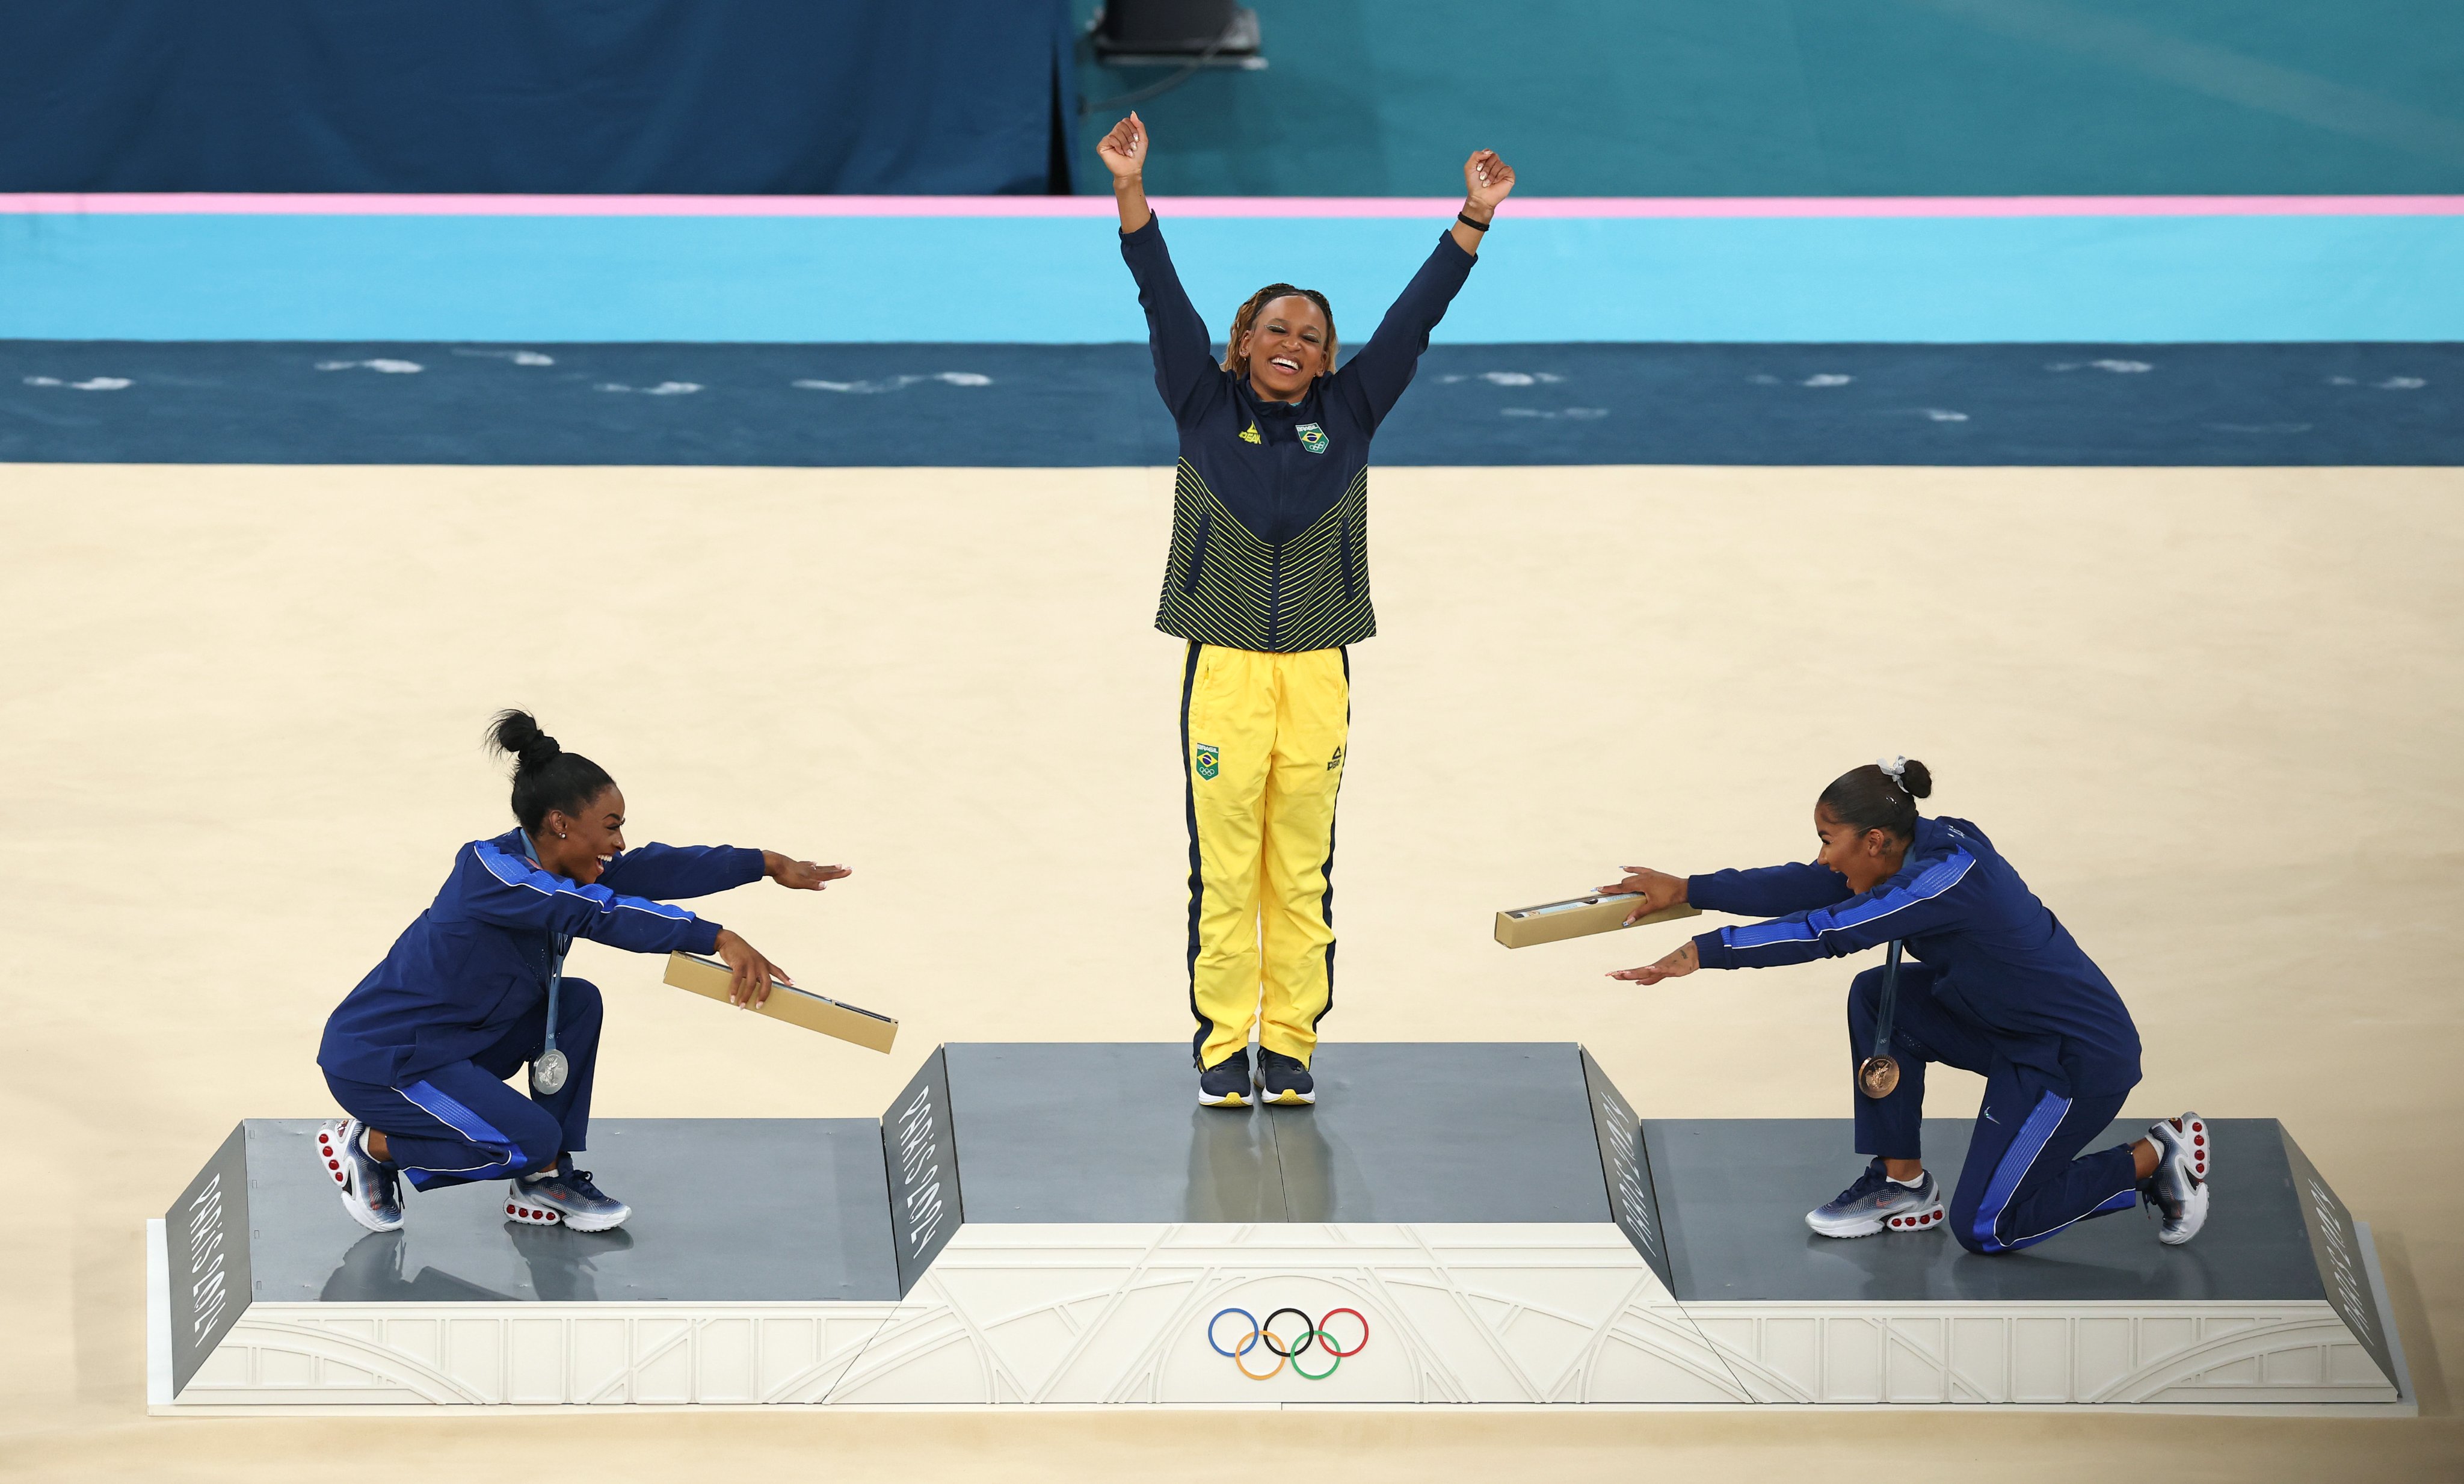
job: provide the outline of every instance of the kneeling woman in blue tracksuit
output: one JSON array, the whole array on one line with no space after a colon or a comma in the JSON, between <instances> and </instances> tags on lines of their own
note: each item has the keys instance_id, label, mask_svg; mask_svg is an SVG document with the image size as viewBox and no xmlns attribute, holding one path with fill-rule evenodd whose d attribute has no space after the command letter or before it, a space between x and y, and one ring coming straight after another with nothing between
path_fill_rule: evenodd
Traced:
<instances>
[{"instance_id":1,"label":"kneeling woman in blue tracksuit","mask_svg":"<svg viewBox=\"0 0 2464 1484\"><path fill-rule=\"evenodd\" d=\"M1860 1179L1806 1217L1814 1232L1836 1238L1927 1230L1947 1221L1938 1185L1923 1165L1920 1138L1925 1063L1936 1060L1985 1076L1987 1090L1947 1220L1955 1238L1971 1252L1993 1255L2031 1246L2083 1219L2148 1203L2162 1214L2161 1241L2187 1243L2206 1220L2211 1150L2206 1124L2192 1112L2153 1124L2146 1138L2079 1155L2111 1123L2141 1075L2138 1033L2112 984L1972 822L1917 815L1932 780L1924 764L1898 757L1844 774L1820 795L1814 817L1821 849L1814 862L1681 878L1637 866L1612 890L1640 894L1637 914L1678 905L1776 920L1704 933L1655 964L1612 975L1646 985L1704 969L1760 968L1845 955L1898 940L1915 962L1900 969L1889 1051L1902 1072L1884 1098L1854 1097L1857 1150L1874 1157ZM1854 978L1848 1007L1852 1067L1874 1049L1885 971L1876 968Z\"/></svg>"},{"instance_id":2,"label":"kneeling woman in blue tracksuit","mask_svg":"<svg viewBox=\"0 0 2464 1484\"><path fill-rule=\"evenodd\" d=\"M400 1180L420 1190L484 1180L511 1179L505 1212L514 1221L602 1232L623 1223L630 1209L600 1191L570 1156L583 1150L603 1006L595 986L561 975L565 950L578 936L638 951L716 953L733 970L736 1004L758 1004L784 974L737 935L667 901L701 896L769 877L791 888L813 889L849 873L753 848L624 846L625 798L605 770L562 749L525 712L504 711L491 724L491 744L517 759L511 800L518 828L462 846L439 895L328 1018L318 1059L347 1118L319 1130L318 1153L352 1218L372 1232L401 1227ZM505 1083L525 1062L533 1067L530 1097Z\"/></svg>"}]
</instances>

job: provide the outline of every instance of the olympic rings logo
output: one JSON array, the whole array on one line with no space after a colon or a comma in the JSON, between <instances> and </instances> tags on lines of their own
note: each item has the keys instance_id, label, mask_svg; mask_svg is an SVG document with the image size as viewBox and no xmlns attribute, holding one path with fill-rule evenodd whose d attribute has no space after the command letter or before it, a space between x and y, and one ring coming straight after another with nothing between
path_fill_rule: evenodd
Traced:
<instances>
[{"instance_id":1,"label":"olympic rings logo","mask_svg":"<svg viewBox=\"0 0 2464 1484\"><path fill-rule=\"evenodd\" d=\"M1287 1366L1304 1379L1319 1382L1333 1374L1343 1360L1361 1353L1369 1339L1369 1323L1359 1311L1348 1307L1330 1310L1322 1320L1312 1321L1305 1311L1289 1306L1271 1312L1263 1324L1245 1310L1235 1307L1221 1310L1208 1324L1207 1340L1217 1353L1232 1360L1243 1375L1254 1381L1269 1381ZM1360 1337L1349 1349L1342 1348L1324 1325L1346 1314L1359 1324ZM1248 1330L1233 1349L1224 1349L1217 1335L1221 1319L1236 1315L1248 1322ZM1288 1342L1272 1331L1272 1324L1287 1314L1303 1319L1305 1328ZM1260 1345L1276 1357L1276 1365L1264 1373L1250 1370L1244 1357ZM1298 1359L1314 1347L1322 1349L1331 1361L1323 1371L1309 1372Z\"/></svg>"}]
</instances>

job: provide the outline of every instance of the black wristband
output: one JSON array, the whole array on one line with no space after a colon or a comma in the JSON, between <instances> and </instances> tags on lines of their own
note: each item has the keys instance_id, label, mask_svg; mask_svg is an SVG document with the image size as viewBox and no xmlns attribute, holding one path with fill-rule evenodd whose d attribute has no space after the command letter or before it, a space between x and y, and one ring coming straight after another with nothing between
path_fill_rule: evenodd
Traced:
<instances>
[{"instance_id":1,"label":"black wristband","mask_svg":"<svg viewBox=\"0 0 2464 1484\"><path fill-rule=\"evenodd\" d=\"M1485 232L1490 224L1474 220L1464 213L1459 211L1457 221L1478 232Z\"/></svg>"}]
</instances>

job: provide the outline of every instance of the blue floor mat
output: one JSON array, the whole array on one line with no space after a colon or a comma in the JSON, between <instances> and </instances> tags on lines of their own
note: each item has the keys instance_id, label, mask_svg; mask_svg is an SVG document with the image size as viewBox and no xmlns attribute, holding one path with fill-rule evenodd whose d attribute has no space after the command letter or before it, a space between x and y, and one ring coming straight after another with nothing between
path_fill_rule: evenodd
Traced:
<instances>
[{"instance_id":1,"label":"blue floor mat","mask_svg":"<svg viewBox=\"0 0 2464 1484\"><path fill-rule=\"evenodd\" d=\"M0 460L19 462L1059 467L1170 464L1176 447L1143 345L877 344L367 344L0 340ZM1375 461L1387 465L2322 466L2464 464L2464 344L2370 342L2225 345L1581 344L1437 346L1377 440Z\"/></svg>"}]
</instances>

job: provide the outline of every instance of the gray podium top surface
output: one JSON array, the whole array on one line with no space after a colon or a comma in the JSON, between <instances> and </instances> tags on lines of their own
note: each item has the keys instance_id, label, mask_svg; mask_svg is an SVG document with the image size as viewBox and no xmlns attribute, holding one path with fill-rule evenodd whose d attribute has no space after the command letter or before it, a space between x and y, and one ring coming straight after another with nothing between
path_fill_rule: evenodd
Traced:
<instances>
[{"instance_id":1,"label":"gray podium top surface","mask_svg":"<svg viewBox=\"0 0 2464 1484\"><path fill-rule=\"evenodd\" d=\"M1987 1256L1969 1254L1944 1230L1843 1240L1818 1236L1805 1227L1803 1213L1852 1183L1864 1167L1848 1120L1645 1120L1645 1140L1680 1301L1998 1300L2282 1300L2324 1298L2278 1124L2267 1119L2210 1120L2216 1151L2210 1218L2199 1236L2182 1247L2164 1247L2143 1210L2090 1219L2022 1252ZM1972 1121L1927 1119L1923 1127L1928 1165L1947 1191L1955 1185ZM2124 1119L2086 1147L2093 1150L2144 1136L2145 1122Z\"/></svg>"},{"instance_id":2,"label":"gray podium top surface","mask_svg":"<svg viewBox=\"0 0 2464 1484\"><path fill-rule=\"evenodd\" d=\"M955 1043L946 1047L961 1202L968 1222L1606 1222L1612 1217L1577 1047L1572 1043L1390 1043L1324 1045L1311 1062L1322 1101L1316 1106L1233 1110L1199 1107L1187 1043Z\"/></svg>"},{"instance_id":3,"label":"gray podium top surface","mask_svg":"<svg viewBox=\"0 0 2464 1484\"><path fill-rule=\"evenodd\" d=\"M893 1260L881 1128L873 1120L608 1120L594 1121L583 1165L635 1212L623 1229L599 1234L513 1224L503 1217L504 1180L406 1194L406 1226L393 1233L367 1233L350 1219L314 1152L315 1120L248 1120L249 1214L254 1299L270 1301L434 1301L438 1300L680 1301L897 1299L900 1288Z\"/></svg>"}]
</instances>

